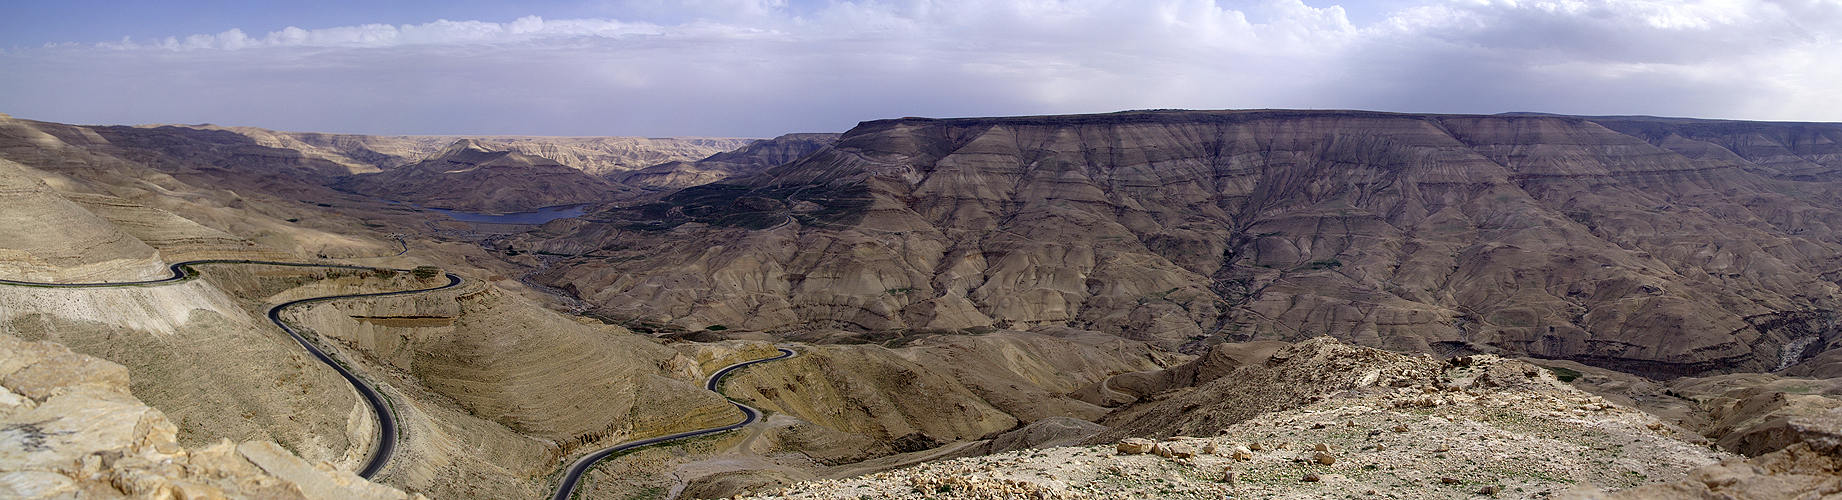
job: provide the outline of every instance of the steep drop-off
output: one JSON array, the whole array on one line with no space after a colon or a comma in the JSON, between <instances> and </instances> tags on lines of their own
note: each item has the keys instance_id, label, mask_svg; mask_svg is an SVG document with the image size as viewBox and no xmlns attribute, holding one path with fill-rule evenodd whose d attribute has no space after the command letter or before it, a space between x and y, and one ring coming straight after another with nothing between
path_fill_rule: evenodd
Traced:
<instances>
[{"instance_id":1,"label":"steep drop-off","mask_svg":"<svg viewBox=\"0 0 1842 500\"><path fill-rule=\"evenodd\" d=\"M838 140L839 134L801 133L783 135L773 139L759 140L735 150L715 154L697 161L676 161L661 163L615 175L612 179L626 185L649 189L677 189L723 181L730 178L751 175L770 168L792 162L806 155L829 146Z\"/></svg>"},{"instance_id":2,"label":"steep drop-off","mask_svg":"<svg viewBox=\"0 0 1842 500\"><path fill-rule=\"evenodd\" d=\"M754 139L737 138L691 137L669 138L606 137L471 136L466 137L495 150L508 151L551 159L594 176L606 177L662 163L697 160L749 145ZM387 170L418 162L446 148L462 137L450 136L392 136L276 131L250 127L222 127L203 125L191 127L204 130L225 130L246 136L265 146L300 151L304 154L350 165L354 174Z\"/></svg>"},{"instance_id":3,"label":"steep drop-off","mask_svg":"<svg viewBox=\"0 0 1842 500\"><path fill-rule=\"evenodd\" d=\"M409 202L431 207L476 212L502 213L530 211L545 206L606 201L631 194L634 189L604 181L551 159L509 151L493 151L472 140L463 139L423 161L378 173L362 174L341 179L338 186L387 200Z\"/></svg>"},{"instance_id":4,"label":"steep drop-off","mask_svg":"<svg viewBox=\"0 0 1842 500\"><path fill-rule=\"evenodd\" d=\"M1811 141L1713 155L1718 143L1702 139L1693 157L1679 139L1632 136L1579 117L1415 115L1361 112L1225 111L865 122L828 149L749 178L682 190L658 203L613 209L585 221L565 221L508 242L520 248L571 256L540 279L575 292L610 316L694 329L713 325L772 331L817 324L861 331L1068 326L1194 349L1218 341L1289 340L1327 334L1361 345L1444 354L1485 351L1564 358L1650 374L1775 369L1798 342L1827 345L1836 336L1811 319L1837 309L1838 196L1820 167L1838 159ZM1747 123L1711 122L1703 129L1739 138ZM1827 138L1842 128L1803 123L1804 137ZM1785 140L1762 134L1746 144Z\"/></svg>"}]
</instances>

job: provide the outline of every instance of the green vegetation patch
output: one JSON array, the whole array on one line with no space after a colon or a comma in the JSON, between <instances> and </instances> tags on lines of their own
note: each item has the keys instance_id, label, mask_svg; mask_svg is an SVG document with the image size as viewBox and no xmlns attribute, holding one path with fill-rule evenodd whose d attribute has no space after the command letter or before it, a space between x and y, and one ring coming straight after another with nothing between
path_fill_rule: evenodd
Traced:
<instances>
[{"instance_id":1,"label":"green vegetation patch","mask_svg":"<svg viewBox=\"0 0 1842 500\"><path fill-rule=\"evenodd\" d=\"M1581 377L1583 374L1575 370L1561 367L1544 367L1551 372L1562 382L1571 382Z\"/></svg>"},{"instance_id":2,"label":"green vegetation patch","mask_svg":"<svg viewBox=\"0 0 1842 500\"><path fill-rule=\"evenodd\" d=\"M1344 265L1341 261L1334 259L1326 259L1309 262L1295 270L1324 270L1340 268Z\"/></svg>"}]
</instances>

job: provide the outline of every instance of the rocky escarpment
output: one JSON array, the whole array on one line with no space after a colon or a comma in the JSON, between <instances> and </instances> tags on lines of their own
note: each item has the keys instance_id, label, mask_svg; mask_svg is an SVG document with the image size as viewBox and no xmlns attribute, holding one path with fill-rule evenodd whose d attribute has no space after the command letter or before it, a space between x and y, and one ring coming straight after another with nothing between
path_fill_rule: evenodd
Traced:
<instances>
[{"instance_id":1,"label":"rocky escarpment","mask_svg":"<svg viewBox=\"0 0 1842 500\"><path fill-rule=\"evenodd\" d=\"M278 250L305 256L342 257L379 255L396 249L396 243L373 231L361 214L342 213L330 203L355 197L325 188L326 176L345 173L346 167L296 152L265 147L234 133L173 127L85 127L16 119L0 114L0 157L25 165L56 192L116 224L138 238L182 258L208 258L232 250L246 254ZM227 242L224 235L232 235L241 241ZM269 248L251 248L252 242Z\"/></svg>"},{"instance_id":2,"label":"rocky escarpment","mask_svg":"<svg viewBox=\"0 0 1842 500\"><path fill-rule=\"evenodd\" d=\"M634 452L590 471L580 493L586 496L620 498L681 491L681 498L720 498L766 485L877 472L929 460L1076 442L1103 429L1091 422L1107 410L1065 396L1066 392L1113 373L1146 370L1176 364L1184 358L1137 343L1087 331L999 332L976 335L944 334L889 342L894 348L871 344L843 345L791 344L797 357L754 365L728 376L721 387L724 394L764 411L763 421L738 432ZM769 342L728 340L703 343L670 343L694 363L674 363L688 372L708 373L732 363L778 355Z\"/></svg>"},{"instance_id":3,"label":"rocky escarpment","mask_svg":"<svg viewBox=\"0 0 1842 500\"><path fill-rule=\"evenodd\" d=\"M1313 372L1278 379L1261 373L1266 366L1244 367L1194 391L1205 398L1156 403L1172 414L1228 415L1253 398L1226 391L1251 389L1252 394L1305 394L1304 405L1272 408L1189 428L1176 435L1109 435L1102 444L1029 450L950 460L852 478L810 482L768 489L748 499L929 498L954 499L1025 498L1070 499L1155 498L1211 499L1232 498L1546 498L1595 485L1615 489L1684 480L1697 468L1733 458L1697 443L1698 437L1646 414L1560 384L1550 372L1523 362L1482 355L1440 362L1314 339L1279 351L1271 367Z\"/></svg>"},{"instance_id":4,"label":"rocky escarpment","mask_svg":"<svg viewBox=\"0 0 1842 500\"><path fill-rule=\"evenodd\" d=\"M507 241L508 248L570 255L539 280L577 293L608 315L697 329L711 324L768 331L815 324L865 331L1053 325L1100 331L1175 346L1264 339L1295 340L1326 333L1361 345L1444 354L1486 351L1569 359L1658 375L1775 368L1807 335L1748 319L1836 310L1839 202L1832 181L1766 164L1830 165L1837 160L1810 141L1718 155L1706 149L1752 137L1723 131L1725 142L1702 140L1696 155L1673 139L1632 136L1585 118L1552 116L1461 116L1315 111L1136 112L1105 115L865 122L830 148L747 179L686 189L656 204L620 208ZM1766 135L1746 144L1779 144L1799 137Z\"/></svg>"},{"instance_id":5,"label":"rocky escarpment","mask_svg":"<svg viewBox=\"0 0 1842 500\"><path fill-rule=\"evenodd\" d=\"M929 337L895 349L874 345L831 345L803 346L801 356L755 367L731 377L724 393L762 409L798 418L802 423L775 431L772 438L822 464L839 465L896 453L929 449L947 443L975 440L1048 418L1099 419L1107 410L1066 396L1070 391L1113 373L1157 368L1181 359L1137 343L1127 345L1087 336L1057 336L1024 332L995 332L987 335Z\"/></svg>"},{"instance_id":6,"label":"rocky escarpment","mask_svg":"<svg viewBox=\"0 0 1842 500\"><path fill-rule=\"evenodd\" d=\"M699 388L697 376L669 368L686 363L674 351L615 327L601 329L579 323L477 280L468 280L459 287L417 294L324 302L293 308L283 316L320 343L342 352L341 358L386 393L404 431L395 460L377 476L381 481L438 498L511 498L540 496L550 486L550 474L573 457L617 442L725 424L741 418L738 410L719 397ZM425 288L445 280L425 281L408 273L365 271L294 286L308 275L296 269L250 267L254 272L214 274L212 279L240 296L261 297L264 303L373 290L385 283L422 283Z\"/></svg>"},{"instance_id":7,"label":"rocky escarpment","mask_svg":"<svg viewBox=\"0 0 1842 500\"><path fill-rule=\"evenodd\" d=\"M1190 388L1206 384L1229 374L1242 367L1267 363L1277 351L1290 347L1289 343L1274 341L1260 341L1247 343L1227 343L1214 345L1195 359L1178 366L1161 370L1125 373L1109 377L1071 393L1070 396L1099 406L1114 407L1168 391Z\"/></svg>"},{"instance_id":8,"label":"rocky escarpment","mask_svg":"<svg viewBox=\"0 0 1842 500\"><path fill-rule=\"evenodd\" d=\"M1314 402L1328 394L1367 386L1400 387L1437 379L1441 376L1442 363L1428 356L1410 357L1376 349L1342 344L1329 337L1319 337L1274 350L1264 359L1240 366L1207 382L1162 393L1111 413L1099 423L1111 428L1091 440L1108 443L1126 437L1162 438L1174 435L1203 436L1260 414L1293 409ZM1537 376L1532 367L1523 377Z\"/></svg>"},{"instance_id":9,"label":"rocky escarpment","mask_svg":"<svg viewBox=\"0 0 1842 500\"><path fill-rule=\"evenodd\" d=\"M24 166L0 158L0 205L8 208L0 213L0 279L45 282L78 282L133 281L162 277L167 273L155 249L74 202L60 196Z\"/></svg>"},{"instance_id":10,"label":"rocky escarpment","mask_svg":"<svg viewBox=\"0 0 1842 500\"><path fill-rule=\"evenodd\" d=\"M229 499L424 499L368 481L324 463L312 465L271 441L250 441L237 444L227 440L187 450L176 441L177 428L160 410L148 407L129 393L129 370L102 359L74 353L56 343L22 341L10 335L0 335L0 472L0 497L24 499L196 498Z\"/></svg>"},{"instance_id":11,"label":"rocky escarpment","mask_svg":"<svg viewBox=\"0 0 1842 500\"><path fill-rule=\"evenodd\" d=\"M1829 413L1793 419L1787 425L1792 444L1781 450L1749 459L1730 458L1715 464L1695 469L1684 479L1612 492L1587 490L1570 492L1556 497L1565 500L1684 500L1714 498L1756 499L1805 498L1826 498L1842 492L1842 461L1837 458L1837 445L1842 443L1842 414Z\"/></svg>"},{"instance_id":12,"label":"rocky escarpment","mask_svg":"<svg viewBox=\"0 0 1842 500\"><path fill-rule=\"evenodd\" d=\"M338 185L346 189L389 200L408 202L430 207L476 212L501 213L530 211L541 207L613 200L633 191L630 187L609 183L551 159L510 151L493 151L470 139L462 139L423 161L378 173L358 175L341 179Z\"/></svg>"},{"instance_id":13,"label":"rocky escarpment","mask_svg":"<svg viewBox=\"0 0 1842 500\"><path fill-rule=\"evenodd\" d=\"M692 161L750 145L755 139L700 137L657 138L627 137L544 137L522 136L473 136L467 137L494 150L509 151L551 159L594 176L607 178L629 171L669 162ZM300 151L306 155L324 158L351 166L352 174L392 169L421 161L451 145L457 138L453 136L375 136L367 135L276 131L250 127L221 127L202 125L193 128L231 131L248 137L265 146Z\"/></svg>"},{"instance_id":14,"label":"rocky escarpment","mask_svg":"<svg viewBox=\"0 0 1842 500\"><path fill-rule=\"evenodd\" d=\"M782 135L776 138L756 141L736 150L718 153L696 161L677 161L662 163L614 175L613 180L627 185L650 189L677 189L723 181L730 178L750 175L791 162L811 153L829 146L839 140L840 134L799 133Z\"/></svg>"}]
</instances>

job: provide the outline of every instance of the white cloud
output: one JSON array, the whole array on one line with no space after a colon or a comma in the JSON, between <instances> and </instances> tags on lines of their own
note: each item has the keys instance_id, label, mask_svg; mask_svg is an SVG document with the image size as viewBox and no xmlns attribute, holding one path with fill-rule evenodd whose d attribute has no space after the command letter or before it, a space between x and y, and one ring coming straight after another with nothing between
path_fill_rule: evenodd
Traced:
<instances>
[{"instance_id":1,"label":"white cloud","mask_svg":"<svg viewBox=\"0 0 1842 500\"><path fill-rule=\"evenodd\" d=\"M1291 0L1265 0L1233 9L1212 0L840 1L802 10L779 0L642 1L621 4L629 20L517 18L506 22L459 21L284 30L253 36L236 29L217 34L8 51L1 57L0 110L30 118L97 123L204 121L294 129L380 133L687 134L766 135L799 130L840 130L859 120L909 115L948 116L1095 112L1134 108L1312 107L1479 113L1526 110L1589 114L1650 114L1768 119L1842 120L1842 106L1830 96L1842 50L1842 3L1835 0L1458 0L1421 4L1357 26L1343 7Z\"/></svg>"},{"instance_id":2,"label":"white cloud","mask_svg":"<svg viewBox=\"0 0 1842 500\"><path fill-rule=\"evenodd\" d=\"M98 48L124 50L232 50L289 47L323 47L376 48L427 45L455 45L526 42L547 38L588 36L617 38L632 35L661 34L661 27L643 23L628 23L597 19L545 20L537 16L528 16L505 23L439 20L419 25L400 25L376 24L308 30L291 26L260 38L251 38L237 28L215 35L191 35L184 38L169 37L161 40L138 42L125 38L121 41L95 44Z\"/></svg>"}]
</instances>

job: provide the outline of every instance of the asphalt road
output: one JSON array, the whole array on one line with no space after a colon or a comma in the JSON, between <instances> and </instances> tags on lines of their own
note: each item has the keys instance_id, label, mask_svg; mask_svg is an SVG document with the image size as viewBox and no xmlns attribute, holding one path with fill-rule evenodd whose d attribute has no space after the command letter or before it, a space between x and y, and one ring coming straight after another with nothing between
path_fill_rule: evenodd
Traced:
<instances>
[{"instance_id":1,"label":"asphalt road","mask_svg":"<svg viewBox=\"0 0 1842 500\"><path fill-rule=\"evenodd\" d=\"M458 285L463 281L458 275L447 273L448 283L437 287L415 290L317 297L292 301L271 307L267 312L269 320L285 331L320 361L332 367L355 388L372 408L379 424L379 439L368 462L356 474L369 480L387 465L396 448L399 431L394 414L381 394L332 357L317 347L279 317L282 310L295 305L337 299L390 296L424 292L450 288Z\"/></svg>"},{"instance_id":2,"label":"asphalt road","mask_svg":"<svg viewBox=\"0 0 1842 500\"><path fill-rule=\"evenodd\" d=\"M387 465L395 450L399 432L394 413L379 392L283 321L279 315L285 308L306 303L339 299L390 296L426 292L454 287L462 283L462 277L447 272L448 284L425 289L318 297L293 301L270 307L266 314L269 320L286 332L317 359L332 368L350 383L372 408L379 425L379 440L368 461L356 475L369 479L373 477ZM80 288L158 285L187 281L196 277L198 272L190 267L199 264L243 264L350 269L383 269L374 267L331 264L317 264L240 260L198 260L170 264L171 277L153 280L95 283L46 283L5 280L0 280L0 284L37 287ZM391 269L400 272L412 272L409 270Z\"/></svg>"},{"instance_id":3,"label":"asphalt road","mask_svg":"<svg viewBox=\"0 0 1842 500\"><path fill-rule=\"evenodd\" d=\"M556 491L552 496L552 500L569 500L578 484L582 475L595 464L615 453L635 448L681 439L717 433L740 428L757 421L760 417L759 411L753 408L731 400L731 403L744 413L745 418L740 422L724 426L684 432L627 442L586 455L572 464L563 477ZM721 380L733 371L752 364L789 358L796 355L795 351L780 346L780 356L738 363L725 367L709 377L706 383L706 389L721 394L719 390Z\"/></svg>"}]
</instances>

